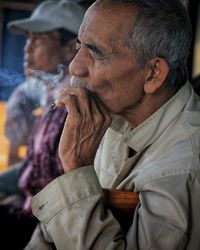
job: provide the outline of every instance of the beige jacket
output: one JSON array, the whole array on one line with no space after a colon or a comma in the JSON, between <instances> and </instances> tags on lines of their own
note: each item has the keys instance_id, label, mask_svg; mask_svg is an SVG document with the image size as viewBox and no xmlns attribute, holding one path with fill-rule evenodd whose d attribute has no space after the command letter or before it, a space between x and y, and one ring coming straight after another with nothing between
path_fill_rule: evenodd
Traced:
<instances>
[{"instance_id":1,"label":"beige jacket","mask_svg":"<svg viewBox=\"0 0 200 250\"><path fill-rule=\"evenodd\" d=\"M103 139L96 156L95 163L95 171L92 165L75 170L56 179L47 186L32 199L33 214L41 221L46 240L54 242L58 250L112 250L116 249L143 250L200 250L200 164L199 160L200 146L200 99L194 93L190 84L186 84L173 98L136 129L132 130L126 122L116 118ZM118 222L109 210L104 207L102 196L102 187L132 190L140 193L140 202L135 211L132 224L128 232L124 234ZM47 246L39 248L33 239L27 249L52 249ZM129 146L137 152L131 159L127 157Z\"/></svg>"}]
</instances>

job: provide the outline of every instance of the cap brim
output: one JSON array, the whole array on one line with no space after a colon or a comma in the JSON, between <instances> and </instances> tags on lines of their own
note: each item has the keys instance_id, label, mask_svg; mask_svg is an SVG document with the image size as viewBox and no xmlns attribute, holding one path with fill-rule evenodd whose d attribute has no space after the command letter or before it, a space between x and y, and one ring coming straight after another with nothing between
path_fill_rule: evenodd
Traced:
<instances>
[{"instance_id":1,"label":"cap brim","mask_svg":"<svg viewBox=\"0 0 200 250\"><path fill-rule=\"evenodd\" d=\"M20 33L24 33L28 31L29 32L37 32L35 33L46 32L51 31L58 28L55 23L51 23L48 21L40 19L41 20L36 20L28 18L26 19L15 21L10 22L7 26L8 29L14 32Z\"/></svg>"}]
</instances>

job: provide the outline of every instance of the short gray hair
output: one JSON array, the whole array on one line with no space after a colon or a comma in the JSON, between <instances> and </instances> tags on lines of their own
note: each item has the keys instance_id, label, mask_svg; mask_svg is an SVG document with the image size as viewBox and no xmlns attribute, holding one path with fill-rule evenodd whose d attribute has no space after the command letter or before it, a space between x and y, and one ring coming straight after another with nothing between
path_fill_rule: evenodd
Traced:
<instances>
[{"instance_id":1,"label":"short gray hair","mask_svg":"<svg viewBox=\"0 0 200 250\"><path fill-rule=\"evenodd\" d=\"M131 30L129 31L125 40L126 44L136 52L136 60L139 66L143 67L148 60L152 58L159 57L164 58L167 62L169 66L169 73L167 79L168 86L173 86L180 87L185 83L188 77L188 60L192 37L192 29L190 19L186 9L179 0L99 0L99 2L118 4L130 4L139 7L139 13Z\"/></svg>"}]
</instances>

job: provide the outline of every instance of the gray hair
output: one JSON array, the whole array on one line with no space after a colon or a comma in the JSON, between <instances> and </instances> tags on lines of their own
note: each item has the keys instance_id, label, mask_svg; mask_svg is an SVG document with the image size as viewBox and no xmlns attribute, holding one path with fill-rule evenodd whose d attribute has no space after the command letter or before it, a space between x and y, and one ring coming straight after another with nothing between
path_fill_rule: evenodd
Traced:
<instances>
[{"instance_id":1,"label":"gray hair","mask_svg":"<svg viewBox=\"0 0 200 250\"><path fill-rule=\"evenodd\" d=\"M148 60L157 57L165 59L169 67L169 72L166 80L168 85L179 87L185 83L188 77L188 60L192 37L192 29L190 19L186 9L179 0L99 0L99 2L117 4L130 4L139 8L139 13L132 28L128 33L125 41L128 46L136 51L136 60L140 68L143 67Z\"/></svg>"}]
</instances>

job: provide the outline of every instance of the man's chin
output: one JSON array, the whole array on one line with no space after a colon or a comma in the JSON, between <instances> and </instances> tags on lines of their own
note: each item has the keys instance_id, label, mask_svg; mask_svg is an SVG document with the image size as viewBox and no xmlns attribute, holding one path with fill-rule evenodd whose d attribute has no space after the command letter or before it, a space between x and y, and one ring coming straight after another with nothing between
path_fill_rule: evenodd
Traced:
<instances>
[{"instance_id":1,"label":"man's chin","mask_svg":"<svg viewBox=\"0 0 200 250\"><path fill-rule=\"evenodd\" d=\"M24 72L26 76L32 76L32 75L34 72L34 70L29 68L27 69L25 69Z\"/></svg>"}]
</instances>

